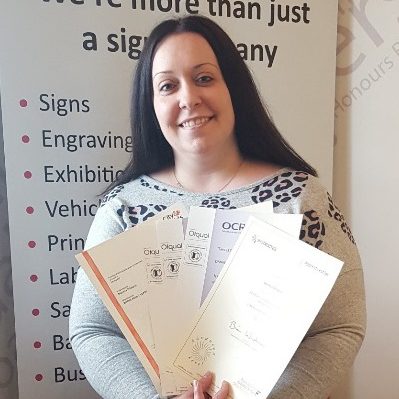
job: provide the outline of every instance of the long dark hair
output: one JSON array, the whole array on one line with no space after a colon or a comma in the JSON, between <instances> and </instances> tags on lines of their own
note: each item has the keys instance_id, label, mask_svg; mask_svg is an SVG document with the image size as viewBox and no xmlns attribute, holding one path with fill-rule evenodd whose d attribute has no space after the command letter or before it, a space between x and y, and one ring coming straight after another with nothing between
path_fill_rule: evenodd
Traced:
<instances>
[{"instance_id":1,"label":"long dark hair","mask_svg":"<svg viewBox=\"0 0 399 399\"><path fill-rule=\"evenodd\" d=\"M171 147L164 137L157 120L153 105L152 63L157 47L162 40L171 34L187 32L196 33L200 35L208 42L216 56L220 68L231 97L235 116L235 123L234 130L239 150L242 156L249 159L262 161L303 171L313 175L317 176L315 169L299 156L278 131L261 99L248 67L242 59L235 45L226 33L214 22L208 18L201 16L185 16L187 17L165 20L154 28L146 41L137 65L133 85L131 112L131 130L133 142L133 147L131 159L121 175L108 187L107 192L118 185L131 181L143 174L150 174L174 164L173 152Z\"/></svg>"}]
</instances>

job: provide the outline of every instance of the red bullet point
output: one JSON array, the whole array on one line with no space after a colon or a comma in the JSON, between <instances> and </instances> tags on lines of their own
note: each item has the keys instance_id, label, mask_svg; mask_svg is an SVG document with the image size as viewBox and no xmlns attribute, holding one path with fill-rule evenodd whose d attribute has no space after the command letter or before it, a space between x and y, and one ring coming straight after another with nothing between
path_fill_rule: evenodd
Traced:
<instances>
[{"instance_id":1,"label":"red bullet point","mask_svg":"<svg viewBox=\"0 0 399 399\"><path fill-rule=\"evenodd\" d=\"M21 107L26 107L28 104L27 100L25 99L21 99L19 103Z\"/></svg>"},{"instance_id":2,"label":"red bullet point","mask_svg":"<svg viewBox=\"0 0 399 399\"><path fill-rule=\"evenodd\" d=\"M34 241L29 241L28 244L29 248L35 248L36 244L36 242Z\"/></svg>"},{"instance_id":3,"label":"red bullet point","mask_svg":"<svg viewBox=\"0 0 399 399\"><path fill-rule=\"evenodd\" d=\"M27 135L23 135L21 138L22 142L25 143L29 143L30 139L31 138Z\"/></svg>"},{"instance_id":4,"label":"red bullet point","mask_svg":"<svg viewBox=\"0 0 399 399\"><path fill-rule=\"evenodd\" d=\"M33 275L30 276L30 280L33 282L36 282L38 280L38 276L33 274Z\"/></svg>"},{"instance_id":5,"label":"red bullet point","mask_svg":"<svg viewBox=\"0 0 399 399\"><path fill-rule=\"evenodd\" d=\"M32 173L30 171L26 171L24 172L24 176L26 179L30 179L32 177Z\"/></svg>"},{"instance_id":6,"label":"red bullet point","mask_svg":"<svg viewBox=\"0 0 399 399\"><path fill-rule=\"evenodd\" d=\"M38 316L40 313L39 309L33 309L32 312L33 317L34 316Z\"/></svg>"},{"instance_id":7,"label":"red bullet point","mask_svg":"<svg viewBox=\"0 0 399 399\"><path fill-rule=\"evenodd\" d=\"M38 381L42 381L43 377L43 375L42 374L38 374L35 376L35 380Z\"/></svg>"},{"instance_id":8,"label":"red bullet point","mask_svg":"<svg viewBox=\"0 0 399 399\"><path fill-rule=\"evenodd\" d=\"M35 349L37 349L41 348L42 345L40 341L35 341L33 345Z\"/></svg>"},{"instance_id":9,"label":"red bullet point","mask_svg":"<svg viewBox=\"0 0 399 399\"><path fill-rule=\"evenodd\" d=\"M34 208L30 206L29 205L26 209L26 211L28 214L32 214L34 212Z\"/></svg>"}]
</instances>

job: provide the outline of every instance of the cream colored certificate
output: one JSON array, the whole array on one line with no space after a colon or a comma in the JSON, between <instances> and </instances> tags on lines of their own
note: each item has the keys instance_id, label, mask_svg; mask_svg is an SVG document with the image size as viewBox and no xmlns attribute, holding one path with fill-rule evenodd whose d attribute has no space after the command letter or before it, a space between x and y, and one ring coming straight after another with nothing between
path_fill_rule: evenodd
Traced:
<instances>
[{"instance_id":1,"label":"cream colored certificate","mask_svg":"<svg viewBox=\"0 0 399 399\"><path fill-rule=\"evenodd\" d=\"M186 217L187 211L183 204L175 204L152 218L98 245L75 256L80 265L85 271L108 309L146 370L158 392L161 392L159 367L157 363L150 319L147 294L148 290L148 279L157 275L160 263L155 221Z\"/></svg>"},{"instance_id":2,"label":"cream colored certificate","mask_svg":"<svg viewBox=\"0 0 399 399\"><path fill-rule=\"evenodd\" d=\"M251 217L247 223L228 259L194 321L187 337L181 345L172 364L189 379L199 378L208 370L215 372L215 380L210 393L213 394L221 385L222 379L231 383L230 398L241 399L266 398L272 389L294 353L330 291L342 267L342 262L286 234L270 225Z\"/></svg>"}]
</instances>

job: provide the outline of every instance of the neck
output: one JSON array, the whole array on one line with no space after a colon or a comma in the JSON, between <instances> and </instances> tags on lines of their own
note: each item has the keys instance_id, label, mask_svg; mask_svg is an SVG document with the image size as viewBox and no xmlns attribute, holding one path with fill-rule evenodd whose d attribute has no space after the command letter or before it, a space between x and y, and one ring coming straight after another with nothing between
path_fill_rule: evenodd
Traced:
<instances>
[{"instance_id":1,"label":"neck","mask_svg":"<svg viewBox=\"0 0 399 399\"><path fill-rule=\"evenodd\" d=\"M184 189L195 192L217 192L226 190L234 187L234 181L241 167L243 160L237 150L228 154L221 156L197 156L190 158L186 157L182 158L175 156L174 176L176 183Z\"/></svg>"}]
</instances>

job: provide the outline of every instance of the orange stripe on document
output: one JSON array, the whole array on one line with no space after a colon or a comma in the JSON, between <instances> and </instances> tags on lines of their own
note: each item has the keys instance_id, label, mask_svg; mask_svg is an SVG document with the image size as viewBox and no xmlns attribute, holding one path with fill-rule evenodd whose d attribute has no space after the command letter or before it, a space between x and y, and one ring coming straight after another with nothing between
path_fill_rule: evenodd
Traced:
<instances>
[{"instance_id":1,"label":"orange stripe on document","mask_svg":"<svg viewBox=\"0 0 399 399\"><path fill-rule=\"evenodd\" d=\"M112 303L119 314L125 323L128 329L131 333L144 354L149 362L159 378L160 374L158 365L143 341L130 320L123 309L120 305L115 296L88 252L83 250L82 254L88 264L96 276L99 282L107 294Z\"/></svg>"}]
</instances>

